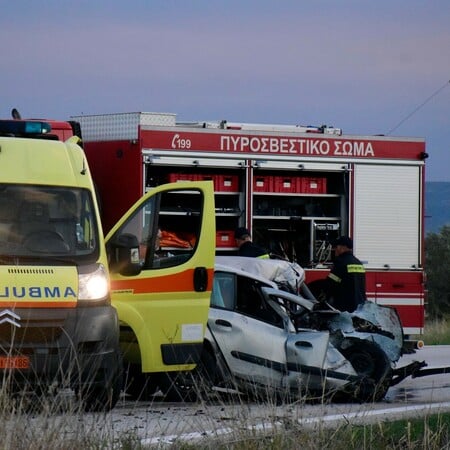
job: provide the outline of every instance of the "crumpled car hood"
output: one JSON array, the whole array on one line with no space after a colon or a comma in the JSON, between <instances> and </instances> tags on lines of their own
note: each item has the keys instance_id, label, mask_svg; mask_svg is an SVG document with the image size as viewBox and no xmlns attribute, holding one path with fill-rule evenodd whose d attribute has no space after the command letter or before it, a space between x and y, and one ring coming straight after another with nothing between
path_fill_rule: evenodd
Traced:
<instances>
[{"instance_id":1,"label":"crumpled car hood","mask_svg":"<svg viewBox=\"0 0 450 450\"><path fill-rule=\"evenodd\" d=\"M369 339L375 342L383 349L393 363L398 360L402 354L403 340L403 331L397 311L391 307L378 305L372 302L368 301L361 305L353 313L343 312L330 318L329 323L330 331L341 331L344 336L362 339Z\"/></svg>"}]
</instances>

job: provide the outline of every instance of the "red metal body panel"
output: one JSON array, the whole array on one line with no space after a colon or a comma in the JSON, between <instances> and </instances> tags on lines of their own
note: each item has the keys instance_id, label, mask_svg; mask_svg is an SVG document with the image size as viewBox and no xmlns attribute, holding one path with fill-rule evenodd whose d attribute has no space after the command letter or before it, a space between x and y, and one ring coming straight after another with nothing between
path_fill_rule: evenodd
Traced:
<instances>
[{"instance_id":1,"label":"red metal body panel","mask_svg":"<svg viewBox=\"0 0 450 450\"><path fill-rule=\"evenodd\" d=\"M312 137L300 137L292 135L271 135L254 133L250 134L231 132L227 130L214 131L214 132L202 130L188 131L172 130L168 131L154 130L141 130L142 148L164 149L171 150L221 152L244 154L279 155L344 158L382 158L410 160L419 160L425 149L425 143L413 140L388 140L374 137L370 138L352 137L320 137L316 134Z\"/></svg>"},{"instance_id":2,"label":"red metal body panel","mask_svg":"<svg viewBox=\"0 0 450 450\"><path fill-rule=\"evenodd\" d=\"M59 140L64 141L73 136L73 131L71 125L67 122L51 120L47 120L46 122L50 124L52 128L51 133L57 135Z\"/></svg>"},{"instance_id":3,"label":"red metal body panel","mask_svg":"<svg viewBox=\"0 0 450 450\"><path fill-rule=\"evenodd\" d=\"M143 195L143 187L142 158L139 145L129 141L110 141L108 142L91 142L85 143L84 147L89 163L93 178L101 196L99 198L103 229L106 234L132 205L136 201Z\"/></svg>"},{"instance_id":4,"label":"red metal body panel","mask_svg":"<svg viewBox=\"0 0 450 450\"><path fill-rule=\"evenodd\" d=\"M376 271L370 270L366 272L366 288L368 300L373 301L378 304L394 307L398 312L403 326L405 330L412 329L422 329L424 326L424 279L422 271ZM325 269L307 269L305 272L307 283L326 277L329 271Z\"/></svg>"},{"instance_id":5,"label":"red metal body panel","mask_svg":"<svg viewBox=\"0 0 450 450\"><path fill-rule=\"evenodd\" d=\"M72 127L69 122L63 121L44 119L26 119L24 120L38 121L42 121L47 123L51 125L51 132L48 134L56 135L60 141L64 141L73 136L73 131Z\"/></svg>"}]
</instances>

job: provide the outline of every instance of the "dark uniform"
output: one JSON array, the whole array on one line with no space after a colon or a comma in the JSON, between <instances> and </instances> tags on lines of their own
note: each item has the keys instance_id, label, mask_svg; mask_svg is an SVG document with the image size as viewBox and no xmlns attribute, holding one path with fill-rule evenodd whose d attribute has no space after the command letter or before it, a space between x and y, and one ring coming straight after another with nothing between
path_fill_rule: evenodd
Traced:
<instances>
[{"instance_id":1,"label":"dark uniform","mask_svg":"<svg viewBox=\"0 0 450 450\"><path fill-rule=\"evenodd\" d=\"M239 256L254 257L263 259L265 258L269 258L269 255L266 250L253 243L252 241L246 241L239 247L238 254Z\"/></svg>"},{"instance_id":2,"label":"dark uniform","mask_svg":"<svg viewBox=\"0 0 450 450\"><path fill-rule=\"evenodd\" d=\"M343 252L335 258L334 264L327 278L327 295L331 304L338 310L352 312L361 304L367 300L366 295L366 287L365 270L363 265L359 259L354 256L351 250Z\"/></svg>"},{"instance_id":3,"label":"dark uniform","mask_svg":"<svg viewBox=\"0 0 450 450\"><path fill-rule=\"evenodd\" d=\"M250 233L248 229L243 227L235 229L235 238L239 248L238 253L239 256L249 257L253 257L263 259L270 258L269 252L263 248L253 243L250 238Z\"/></svg>"}]
</instances>

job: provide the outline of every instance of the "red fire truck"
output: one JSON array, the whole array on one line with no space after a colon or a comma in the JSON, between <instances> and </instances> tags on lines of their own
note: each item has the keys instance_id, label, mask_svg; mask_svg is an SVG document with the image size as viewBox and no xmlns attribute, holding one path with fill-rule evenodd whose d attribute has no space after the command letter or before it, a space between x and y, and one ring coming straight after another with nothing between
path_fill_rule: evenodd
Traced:
<instances>
[{"instance_id":1,"label":"red fire truck","mask_svg":"<svg viewBox=\"0 0 450 450\"><path fill-rule=\"evenodd\" d=\"M350 235L354 240L354 251L367 267L367 297L376 303L393 306L398 310L406 335L422 334L424 322L424 185L426 152L424 139L405 137L346 135L339 129L325 126L318 127L221 122L177 122L175 114L137 112L73 117L81 126L85 150L100 194L104 228L107 232L122 214L147 191L165 182L212 179L215 187L216 229L216 254L230 254L237 251L232 233L237 226L247 226L251 231L254 242L268 247L271 252L298 263L306 269L307 282L325 278L331 262L331 240L340 235ZM177 208L184 208L181 199L166 220L177 220Z\"/></svg>"}]
</instances>

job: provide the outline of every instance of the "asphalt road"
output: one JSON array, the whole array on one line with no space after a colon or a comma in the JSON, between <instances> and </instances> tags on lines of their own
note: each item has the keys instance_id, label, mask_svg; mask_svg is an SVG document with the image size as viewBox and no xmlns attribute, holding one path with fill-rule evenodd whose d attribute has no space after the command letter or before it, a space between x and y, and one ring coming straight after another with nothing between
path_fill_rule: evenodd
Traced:
<instances>
[{"instance_id":1,"label":"asphalt road","mask_svg":"<svg viewBox=\"0 0 450 450\"><path fill-rule=\"evenodd\" d=\"M391 402L404 404L450 402L450 374L443 374L421 377L423 378L413 378L409 377L398 385L391 388L388 392L386 400ZM436 367L450 367L450 346L427 346L423 349L418 351L414 354L404 356L400 362L399 367L413 360L425 361L428 365L425 369Z\"/></svg>"},{"instance_id":2,"label":"asphalt road","mask_svg":"<svg viewBox=\"0 0 450 450\"><path fill-rule=\"evenodd\" d=\"M450 411L450 374L442 374L413 379L409 378L391 388L383 401L373 404L349 404L345 403L323 404L313 404L302 402L281 406L273 404L258 404L231 398L209 403L165 403L156 398L152 401L140 402L131 402L122 397L112 412L105 415L87 414L77 418L77 427L81 423L86 429L99 428L107 435L119 436L127 433L138 438L144 444L157 444L172 443L176 440L191 440L228 435L251 430L268 430L285 427L293 423L313 427L334 426L338 423L361 423L398 418L414 417L427 414ZM398 367L404 366L412 360L427 361L428 368L450 366L450 346L427 346L413 354L404 356L400 361Z\"/></svg>"}]
</instances>

